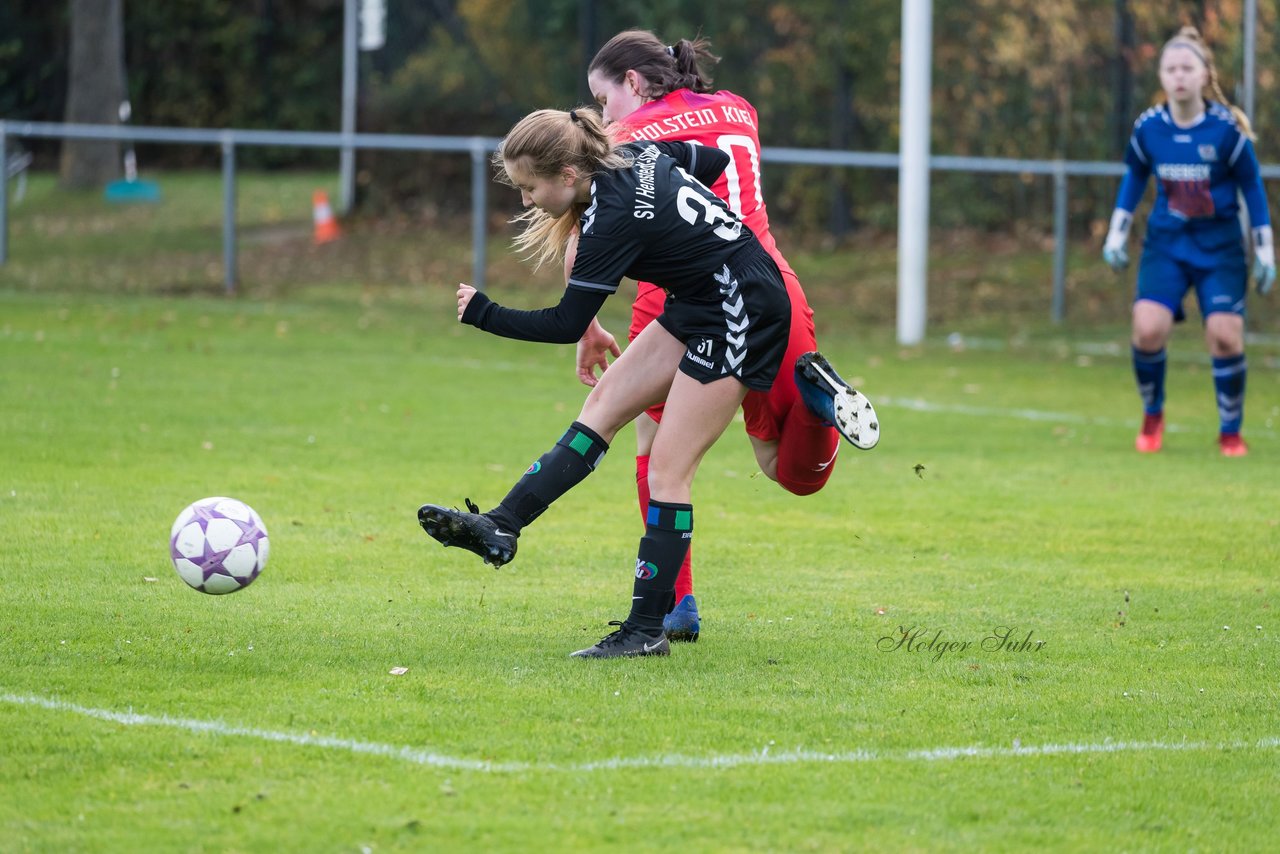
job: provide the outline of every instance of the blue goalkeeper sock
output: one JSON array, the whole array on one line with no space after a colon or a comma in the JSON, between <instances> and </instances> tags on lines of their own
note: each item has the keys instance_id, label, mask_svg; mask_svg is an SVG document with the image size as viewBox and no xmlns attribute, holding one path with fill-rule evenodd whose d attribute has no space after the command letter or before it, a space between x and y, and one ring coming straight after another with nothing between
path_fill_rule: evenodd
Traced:
<instances>
[{"instance_id":1,"label":"blue goalkeeper sock","mask_svg":"<svg viewBox=\"0 0 1280 854\"><path fill-rule=\"evenodd\" d=\"M1155 415L1161 413L1163 408L1167 353L1164 348L1151 352L1143 351L1134 346L1132 350L1133 366L1138 388L1147 415Z\"/></svg>"},{"instance_id":2,"label":"blue goalkeeper sock","mask_svg":"<svg viewBox=\"0 0 1280 854\"><path fill-rule=\"evenodd\" d=\"M1222 433L1239 433L1242 425L1247 366L1244 354L1234 356L1212 359L1213 375Z\"/></svg>"}]
</instances>

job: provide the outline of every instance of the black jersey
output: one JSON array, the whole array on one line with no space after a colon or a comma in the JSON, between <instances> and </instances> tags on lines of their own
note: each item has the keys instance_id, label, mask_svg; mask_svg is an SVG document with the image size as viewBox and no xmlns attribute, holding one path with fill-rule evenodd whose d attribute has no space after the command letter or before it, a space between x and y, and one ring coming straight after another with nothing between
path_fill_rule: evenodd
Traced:
<instances>
[{"instance_id":1,"label":"black jersey","mask_svg":"<svg viewBox=\"0 0 1280 854\"><path fill-rule=\"evenodd\" d=\"M568 282L570 287L614 293L624 277L654 282L679 299L720 300L719 291L709 273L718 272L739 249L756 239L729 207L703 184L712 183L728 165L728 156L720 150L683 142L651 143L626 144L619 150L634 158L630 168L606 171L596 176L592 184L592 203L581 219L577 255Z\"/></svg>"},{"instance_id":2,"label":"black jersey","mask_svg":"<svg viewBox=\"0 0 1280 854\"><path fill-rule=\"evenodd\" d=\"M525 340L564 343L578 341L606 297L617 290L624 276L656 283L680 300L719 304L722 294L714 277L737 252L760 243L730 208L707 188L729 165L729 156L718 149L682 142L627 143L618 150L628 158L629 166L598 173L591 182L591 203L580 219L578 250L565 293L557 306L531 312L500 307L481 292L474 295L462 321L495 334Z\"/></svg>"}]
</instances>

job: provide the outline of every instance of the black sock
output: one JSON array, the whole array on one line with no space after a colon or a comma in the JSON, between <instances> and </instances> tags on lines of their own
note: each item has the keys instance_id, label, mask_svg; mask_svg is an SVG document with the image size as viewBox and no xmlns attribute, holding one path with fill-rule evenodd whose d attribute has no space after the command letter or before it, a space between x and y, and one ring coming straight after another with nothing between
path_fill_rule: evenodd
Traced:
<instances>
[{"instance_id":1,"label":"black sock","mask_svg":"<svg viewBox=\"0 0 1280 854\"><path fill-rule=\"evenodd\" d=\"M575 421L554 447L534 462L499 505L486 513L505 531L518 535L523 527L538 517L553 502L584 479L596 468L608 449L608 444L591 429Z\"/></svg>"},{"instance_id":2,"label":"black sock","mask_svg":"<svg viewBox=\"0 0 1280 854\"><path fill-rule=\"evenodd\" d=\"M636 565L632 605L628 622L649 629L660 629L674 594L676 578L691 543L692 531L692 506L650 500L646 515L646 532L640 542Z\"/></svg>"}]
</instances>

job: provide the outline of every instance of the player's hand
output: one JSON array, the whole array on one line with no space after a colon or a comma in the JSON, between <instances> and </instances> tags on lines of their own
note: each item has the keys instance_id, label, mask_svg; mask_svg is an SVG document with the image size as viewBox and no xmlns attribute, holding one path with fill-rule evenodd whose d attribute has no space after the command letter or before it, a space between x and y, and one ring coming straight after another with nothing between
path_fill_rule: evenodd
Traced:
<instances>
[{"instance_id":1,"label":"player's hand","mask_svg":"<svg viewBox=\"0 0 1280 854\"><path fill-rule=\"evenodd\" d=\"M1272 289L1277 277L1277 270L1275 264L1265 264L1261 260L1255 259L1253 274L1257 291L1261 295L1267 295Z\"/></svg>"},{"instance_id":2,"label":"player's hand","mask_svg":"<svg viewBox=\"0 0 1280 854\"><path fill-rule=\"evenodd\" d=\"M1112 216L1108 233L1104 245L1102 254L1104 260L1112 270L1118 272L1124 270L1129 265L1129 256L1127 250L1127 242L1132 220L1132 214L1117 207Z\"/></svg>"},{"instance_id":3,"label":"player's hand","mask_svg":"<svg viewBox=\"0 0 1280 854\"><path fill-rule=\"evenodd\" d=\"M459 283L457 293L457 319L461 322L466 309L476 292L475 288L464 283Z\"/></svg>"},{"instance_id":4,"label":"player's hand","mask_svg":"<svg viewBox=\"0 0 1280 854\"><path fill-rule=\"evenodd\" d=\"M1116 247L1104 246L1103 253L1103 258L1105 262L1113 271L1120 272L1127 268L1130 260L1126 247L1122 246Z\"/></svg>"},{"instance_id":5,"label":"player's hand","mask_svg":"<svg viewBox=\"0 0 1280 854\"><path fill-rule=\"evenodd\" d=\"M602 327L597 319L593 319L590 325L577 345L576 369L579 380L588 387L594 387L598 381L594 370L598 367L602 374L608 368L610 354L615 358L621 355L621 350L614 336Z\"/></svg>"},{"instance_id":6,"label":"player's hand","mask_svg":"<svg viewBox=\"0 0 1280 854\"><path fill-rule=\"evenodd\" d=\"M1272 230L1271 226L1263 226L1252 230L1255 259L1253 267L1253 275L1257 292L1262 295L1268 294L1272 289L1276 280L1277 276Z\"/></svg>"}]
</instances>

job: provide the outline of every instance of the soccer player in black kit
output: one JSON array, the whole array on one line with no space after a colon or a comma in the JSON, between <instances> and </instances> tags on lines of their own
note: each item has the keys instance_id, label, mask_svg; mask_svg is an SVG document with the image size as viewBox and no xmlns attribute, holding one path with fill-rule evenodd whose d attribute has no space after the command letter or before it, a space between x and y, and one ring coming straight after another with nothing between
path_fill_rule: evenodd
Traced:
<instances>
[{"instance_id":1,"label":"soccer player in black kit","mask_svg":"<svg viewBox=\"0 0 1280 854\"><path fill-rule=\"evenodd\" d=\"M458 286L458 320L497 335L531 341L570 343L578 341L604 302L625 277L658 283L669 293L663 314L643 331L603 375L563 437L529 469L498 506L482 514L468 499L469 513L429 503L419 510L419 521L428 534L445 545L464 547L496 567L513 560L520 531L598 466L617 431L654 404L666 400L666 411L654 440L649 471L651 498L637 555L630 615L609 636L573 656L593 658L670 654L662 620L670 607L676 576L692 537L691 485L700 460L734 417L748 389L768 391L780 369L790 329L790 301L776 264L747 227L707 186L728 166L728 155L716 149L679 142L640 142L614 146L595 112L540 110L519 121L503 141L494 159L508 182L522 192L527 227L516 243L546 260L555 257L576 225L579 232L577 251L564 295L556 306L530 312L503 308L469 285ZM878 440L879 423L868 399L844 383L819 354L811 353L792 366L807 403L856 445L870 447ZM816 362L826 370L805 370Z\"/></svg>"}]
</instances>

